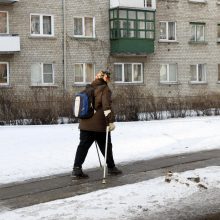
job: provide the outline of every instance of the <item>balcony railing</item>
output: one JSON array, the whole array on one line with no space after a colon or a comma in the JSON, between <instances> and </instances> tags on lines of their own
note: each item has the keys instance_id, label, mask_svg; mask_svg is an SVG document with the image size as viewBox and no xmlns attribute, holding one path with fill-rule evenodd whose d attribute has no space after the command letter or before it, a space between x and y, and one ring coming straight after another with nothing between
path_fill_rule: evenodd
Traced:
<instances>
[{"instance_id":1,"label":"balcony railing","mask_svg":"<svg viewBox=\"0 0 220 220\"><path fill-rule=\"evenodd\" d=\"M11 4L19 1L20 0L0 0L0 4Z\"/></svg>"},{"instance_id":2,"label":"balcony railing","mask_svg":"<svg viewBox=\"0 0 220 220\"><path fill-rule=\"evenodd\" d=\"M144 9L144 8L156 10L156 0L110 0L110 8L120 7L133 8L139 8Z\"/></svg>"},{"instance_id":3,"label":"balcony railing","mask_svg":"<svg viewBox=\"0 0 220 220\"><path fill-rule=\"evenodd\" d=\"M7 53L5 54L9 53L13 53L21 51L20 50L20 37L17 35L0 35L0 53L2 54Z\"/></svg>"}]
</instances>

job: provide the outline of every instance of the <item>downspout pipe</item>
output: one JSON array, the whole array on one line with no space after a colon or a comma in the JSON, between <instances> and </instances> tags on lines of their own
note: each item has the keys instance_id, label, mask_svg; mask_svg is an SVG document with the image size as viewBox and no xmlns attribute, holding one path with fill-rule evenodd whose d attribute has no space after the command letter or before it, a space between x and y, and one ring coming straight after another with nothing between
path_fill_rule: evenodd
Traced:
<instances>
[{"instance_id":1,"label":"downspout pipe","mask_svg":"<svg viewBox=\"0 0 220 220\"><path fill-rule=\"evenodd\" d=\"M63 14L63 85L64 93L66 92L67 88L67 82L66 78L67 72L66 54L66 0L62 0Z\"/></svg>"}]
</instances>

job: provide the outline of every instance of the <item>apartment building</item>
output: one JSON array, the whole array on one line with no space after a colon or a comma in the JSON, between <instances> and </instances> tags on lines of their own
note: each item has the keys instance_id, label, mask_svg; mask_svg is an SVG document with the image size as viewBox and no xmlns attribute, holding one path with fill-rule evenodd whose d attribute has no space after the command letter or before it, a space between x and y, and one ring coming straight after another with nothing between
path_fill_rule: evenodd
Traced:
<instances>
[{"instance_id":1,"label":"apartment building","mask_svg":"<svg viewBox=\"0 0 220 220\"><path fill-rule=\"evenodd\" d=\"M189 96L197 95L203 92L216 93L220 92L220 0L214 0L101 0L59 0L55 1L47 0L0 0L0 90L14 91L18 94L27 95L39 91L53 91L54 94L61 95L67 92L71 93L80 90L82 86L91 81L98 70L108 68L112 71L113 79L112 85L119 90L123 86L131 86L146 91L150 91L156 96Z\"/></svg>"}]
</instances>

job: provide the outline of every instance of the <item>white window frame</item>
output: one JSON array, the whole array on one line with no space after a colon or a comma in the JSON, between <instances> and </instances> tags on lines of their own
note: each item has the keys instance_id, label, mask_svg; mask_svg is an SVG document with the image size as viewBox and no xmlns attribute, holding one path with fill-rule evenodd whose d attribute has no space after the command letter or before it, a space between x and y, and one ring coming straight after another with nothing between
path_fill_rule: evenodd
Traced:
<instances>
[{"instance_id":1,"label":"white window frame","mask_svg":"<svg viewBox=\"0 0 220 220\"><path fill-rule=\"evenodd\" d=\"M217 81L219 84L220 82L220 62L217 67L217 72L218 74L217 78L218 76Z\"/></svg>"},{"instance_id":2,"label":"white window frame","mask_svg":"<svg viewBox=\"0 0 220 220\"><path fill-rule=\"evenodd\" d=\"M160 21L159 24L164 23L166 24L166 39L163 39L159 38L159 41L161 42L165 41L164 42L170 41L168 42L176 42L177 41L177 37L176 28L177 25L175 21ZM170 23L174 23L175 33L175 39L174 40L170 40L168 39L169 31L169 25L168 24Z\"/></svg>"},{"instance_id":3,"label":"white window frame","mask_svg":"<svg viewBox=\"0 0 220 220\"><path fill-rule=\"evenodd\" d=\"M116 83L133 84L136 83L143 83L143 63L114 63L114 65L122 65L122 81L113 81ZM124 65L126 64L132 64L132 81L130 82L126 82L125 80L124 69ZM134 81L134 65L141 65L141 80L139 81Z\"/></svg>"},{"instance_id":4,"label":"white window frame","mask_svg":"<svg viewBox=\"0 0 220 220\"><path fill-rule=\"evenodd\" d=\"M8 34L9 34L9 15L8 11L0 11L0 12L5 13L6 13L7 19L7 28L6 26L7 30L6 33L0 33L1 35Z\"/></svg>"},{"instance_id":5,"label":"white window frame","mask_svg":"<svg viewBox=\"0 0 220 220\"><path fill-rule=\"evenodd\" d=\"M0 62L0 64L6 64L7 66L7 82L5 83L0 83L0 86L5 86L9 85L9 72L10 74L9 69L9 62Z\"/></svg>"},{"instance_id":6,"label":"white window frame","mask_svg":"<svg viewBox=\"0 0 220 220\"><path fill-rule=\"evenodd\" d=\"M160 83L165 84L173 84L177 83L178 71L178 67L177 63L173 63L165 64L164 63L159 65L161 66L160 67L163 65L164 65L167 67L167 71L166 75L167 74L166 78L168 79L164 81L163 82L160 78ZM175 64L176 66L176 71L177 69L176 74L176 80L175 81L171 81L170 78L170 65L174 65Z\"/></svg>"},{"instance_id":7,"label":"white window frame","mask_svg":"<svg viewBox=\"0 0 220 220\"><path fill-rule=\"evenodd\" d=\"M219 33L220 32L220 23L217 24L217 42L220 42L220 34ZM219 34L219 35L218 35Z\"/></svg>"},{"instance_id":8,"label":"white window frame","mask_svg":"<svg viewBox=\"0 0 220 220\"><path fill-rule=\"evenodd\" d=\"M195 40L190 39L191 42L205 42L205 22L204 24L200 23L202 24L198 23L194 22L196 23L190 23L191 26L194 25L196 26L194 31L195 31L194 35L195 33ZM197 37L197 27L199 26L203 26L203 34L204 40L198 40ZM192 37L192 32L191 34L191 39Z\"/></svg>"},{"instance_id":9,"label":"white window frame","mask_svg":"<svg viewBox=\"0 0 220 220\"><path fill-rule=\"evenodd\" d=\"M73 18L73 35L74 37L89 38L95 38L95 17L87 16L82 17L76 16ZM92 18L93 22L93 35L91 36L86 36L85 33L85 18ZM75 35L74 32L74 20L75 18L82 19L82 33L83 31L82 35Z\"/></svg>"},{"instance_id":10,"label":"white window frame","mask_svg":"<svg viewBox=\"0 0 220 220\"><path fill-rule=\"evenodd\" d=\"M30 35L33 36L48 37L53 37L54 35L54 15L49 14L45 14L31 13L30 16ZM39 16L40 18L40 34L35 34L31 33L31 17L34 16ZM50 16L51 18L51 34L43 34L43 17L45 16Z\"/></svg>"},{"instance_id":11,"label":"white window frame","mask_svg":"<svg viewBox=\"0 0 220 220\"><path fill-rule=\"evenodd\" d=\"M86 82L86 64L92 64L93 66L93 79L95 76L95 64L93 63L87 62L89 63L74 63L74 83L77 84L84 84L82 85L89 83L91 82ZM83 65L83 82L79 82L75 81L75 65Z\"/></svg>"},{"instance_id":12,"label":"white window frame","mask_svg":"<svg viewBox=\"0 0 220 220\"><path fill-rule=\"evenodd\" d=\"M200 63L202 64L192 64L189 66L196 66L196 80L192 81L193 80L189 81L193 84L198 84L202 83L200 84L207 83L207 65L204 63ZM199 65L204 65L205 70L204 68L205 73L204 71L205 77L204 76L205 80L204 81L200 81L198 80L199 78L199 70L198 72ZM190 77L192 77L191 74Z\"/></svg>"},{"instance_id":13,"label":"white window frame","mask_svg":"<svg viewBox=\"0 0 220 220\"><path fill-rule=\"evenodd\" d=\"M39 63L41 67L41 74L40 72L41 76L41 82L39 83L35 83L31 82L31 85L34 86L49 86L54 85L54 77L55 79L54 74L54 67L53 63ZM44 64L48 64L52 65L52 82L50 83L44 83L44 77L43 66Z\"/></svg>"}]
</instances>

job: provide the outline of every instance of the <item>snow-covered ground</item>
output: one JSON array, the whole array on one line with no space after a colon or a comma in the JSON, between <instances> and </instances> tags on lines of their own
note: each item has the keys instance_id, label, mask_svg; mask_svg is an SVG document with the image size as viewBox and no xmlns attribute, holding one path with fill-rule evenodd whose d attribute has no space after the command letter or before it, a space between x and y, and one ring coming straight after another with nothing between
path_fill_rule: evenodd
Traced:
<instances>
[{"instance_id":1,"label":"snow-covered ground","mask_svg":"<svg viewBox=\"0 0 220 220\"><path fill-rule=\"evenodd\" d=\"M206 193L206 189L199 187L197 183L187 179L189 177L194 177L199 176L202 184L208 188L208 190L215 189L220 190L220 167L209 167L174 175L173 180L169 183L165 182L163 177L158 178L138 183L102 190L84 195L37 205L12 211L0 211L0 220L41 220L45 219L50 220L58 220L67 219L72 220L131 219L144 214L148 217L157 210L164 210L172 205L176 206L180 200L201 191ZM69 124L67 125L29 126L6 126L0 127L0 153L1 157L0 164L1 169L0 184L25 180L36 177L40 177L65 172L71 172L73 162L79 139L78 124ZM112 132L113 152L116 163L122 163L174 154L199 151L220 148L220 117L203 117L198 118L174 119L159 121L116 123L116 130ZM87 157L84 165L84 169L99 166L97 154L95 147L93 145Z\"/></svg>"}]
</instances>

